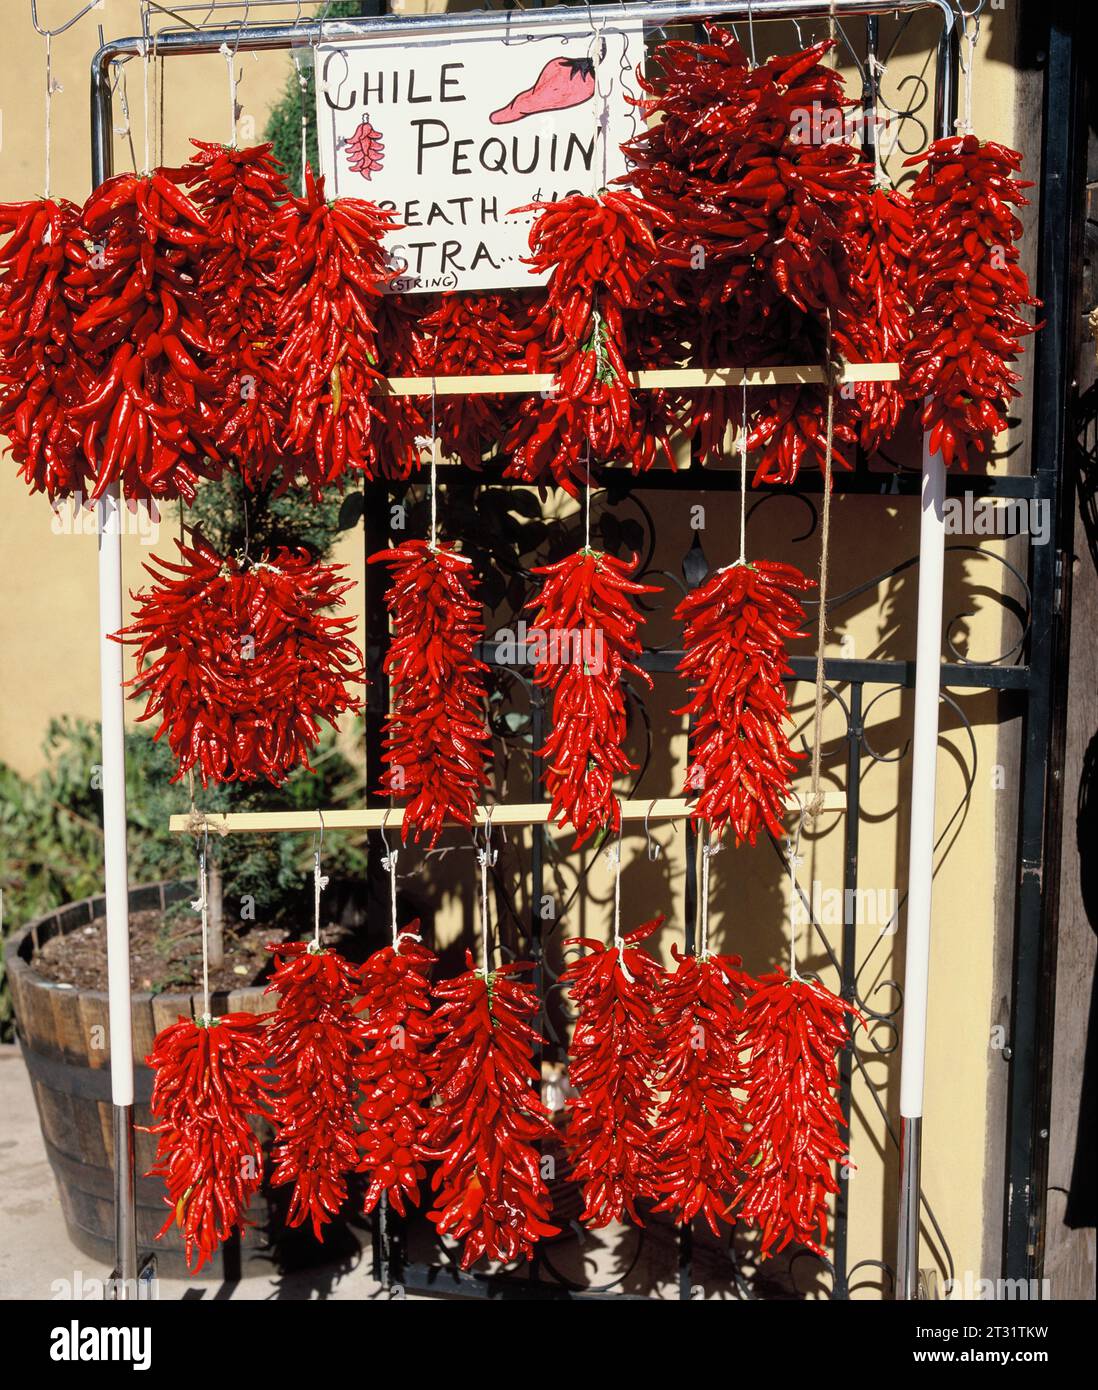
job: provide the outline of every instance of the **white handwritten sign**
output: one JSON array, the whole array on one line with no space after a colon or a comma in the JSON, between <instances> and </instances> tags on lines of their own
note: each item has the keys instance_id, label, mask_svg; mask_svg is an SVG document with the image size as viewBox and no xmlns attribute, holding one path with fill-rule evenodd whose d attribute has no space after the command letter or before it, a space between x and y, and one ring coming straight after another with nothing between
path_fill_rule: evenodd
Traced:
<instances>
[{"instance_id":1,"label":"white handwritten sign","mask_svg":"<svg viewBox=\"0 0 1098 1390\"><path fill-rule=\"evenodd\" d=\"M548 31L513 25L324 43L317 50L317 92L320 162L330 196L355 196L392 208L404 228L387 239L394 269L391 291L422 292L520 287L540 283L524 262L533 214L510 215L512 210L535 201L553 201L572 193L593 193L627 169L619 146L638 130L643 120L626 98L637 96L635 70L644 53L641 25L624 18L594 33L587 19L563 19Z\"/></svg>"}]
</instances>

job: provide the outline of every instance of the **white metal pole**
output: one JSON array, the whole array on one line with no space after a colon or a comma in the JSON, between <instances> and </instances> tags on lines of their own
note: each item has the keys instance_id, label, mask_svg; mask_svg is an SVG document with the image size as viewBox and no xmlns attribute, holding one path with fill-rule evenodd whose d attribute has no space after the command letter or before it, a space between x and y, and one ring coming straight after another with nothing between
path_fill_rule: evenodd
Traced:
<instances>
[{"instance_id":1,"label":"white metal pole","mask_svg":"<svg viewBox=\"0 0 1098 1390\"><path fill-rule=\"evenodd\" d=\"M122 646L109 639L123 624L121 496L118 485L110 487L98 503L98 606L105 900L114 1163L115 1266L109 1292L113 1298L137 1298L137 1266L133 1112L134 1080L130 973L127 832L125 777L123 658ZM100 185L112 172L112 111L107 63L100 52L93 61L91 93L92 185Z\"/></svg>"},{"instance_id":2,"label":"white metal pole","mask_svg":"<svg viewBox=\"0 0 1098 1390\"><path fill-rule=\"evenodd\" d=\"M940 689L945 537L943 506L945 495L945 467L941 454L929 451L929 436L924 436L923 455L912 772L900 1099L901 1123L901 1188L896 1293L901 1300L918 1296L919 1177L925 1067L935 825L935 801Z\"/></svg>"},{"instance_id":3,"label":"white metal pole","mask_svg":"<svg viewBox=\"0 0 1098 1390\"><path fill-rule=\"evenodd\" d=\"M923 439L919 580L917 614L915 692L908 869L903 1027L901 1048L899 1201L895 1295L899 1300L915 1300L919 1294L919 1234L921 1199L922 1116L925 1070L935 828L936 777L940 695L945 541L944 508L946 472L942 455L931 451L927 432ZM935 136L946 137L952 132L956 95L956 55L954 18L951 11L947 13L937 52L938 80L935 95Z\"/></svg>"},{"instance_id":4,"label":"white metal pole","mask_svg":"<svg viewBox=\"0 0 1098 1390\"><path fill-rule=\"evenodd\" d=\"M111 1085L114 1120L115 1158L116 1295L124 1297L134 1290L137 1271L134 1211L133 1116L134 1087L128 906L127 824L125 780L123 663L121 645L108 637L122 626L121 511L118 486L112 487L98 504L99 637L105 899L108 976Z\"/></svg>"},{"instance_id":5,"label":"white metal pole","mask_svg":"<svg viewBox=\"0 0 1098 1390\"><path fill-rule=\"evenodd\" d=\"M108 637L122 626L121 510L117 484L99 502L98 574L99 582L99 627L103 810L112 1101L115 1106L132 1106L134 1095L129 963L127 831L125 780L123 662L121 645Z\"/></svg>"}]
</instances>

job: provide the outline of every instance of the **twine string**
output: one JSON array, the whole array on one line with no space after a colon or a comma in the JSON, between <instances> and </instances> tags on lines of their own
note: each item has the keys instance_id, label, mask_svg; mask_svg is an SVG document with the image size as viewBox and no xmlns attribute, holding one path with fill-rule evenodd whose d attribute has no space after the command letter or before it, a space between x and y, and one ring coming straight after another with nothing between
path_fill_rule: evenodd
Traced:
<instances>
[{"instance_id":1,"label":"twine string","mask_svg":"<svg viewBox=\"0 0 1098 1390\"><path fill-rule=\"evenodd\" d=\"M308 157L308 146L307 142L308 124L306 96L308 83L301 67L297 52L292 50L292 59L295 69L299 92L300 130L300 165L301 163L299 190L303 198L305 194L305 174Z\"/></svg>"},{"instance_id":2,"label":"twine string","mask_svg":"<svg viewBox=\"0 0 1098 1390\"><path fill-rule=\"evenodd\" d=\"M430 549L434 552L437 548L437 469L440 451L440 443L437 433L437 387L435 374L432 368L431 389L431 451L430 474Z\"/></svg>"},{"instance_id":3,"label":"twine string","mask_svg":"<svg viewBox=\"0 0 1098 1390\"><path fill-rule=\"evenodd\" d=\"M622 845L621 832L619 828L617 841L606 850L607 859L614 872L613 932L613 946L617 953L618 963L625 979L630 983L634 983L634 978L627 966L624 956L625 942L621 932L621 885Z\"/></svg>"},{"instance_id":4,"label":"twine string","mask_svg":"<svg viewBox=\"0 0 1098 1390\"><path fill-rule=\"evenodd\" d=\"M967 135L973 132L972 110L974 63L980 28L980 6L973 12L966 11L963 4L959 4L961 31L961 42L958 47L958 55L963 77L963 102L962 111L955 120L955 128L958 134Z\"/></svg>"},{"instance_id":5,"label":"twine string","mask_svg":"<svg viewBox=\"0 0 1098 1390\"><path fill-rule=\"evenodd\" d=\"M740 542L739 563L743 565L746 561L746 507L748 450L747 401L748 387L745 373L743 385L740 440Z\"/></svg>"},{"instance_id":6,"label":"twine string","mask_svg":"<svg viewBox=\"0 0 1098 1390\"><path fill-rule=\"evenodd\" d=\"M52 32L46 31L46 82L45 105L45 158L44 181L44 198L49 200L51 191L52 135L52 101L55 90L60 89L54 82L52 71Z\"/></svg>"},{"instance_id":7,"label":"twine string","mask_svg":"<svg viewBox=\"0 0 1098 1390\"><path fill-rule=\"evenodd\" d=\"M825 694L824 676L829 568L829 551L832 481L834 406L834 366L831 355L832 349L831 316L828 311L825 357L827 400L823 498L821 524L821 548L818 591L819 604L815 678L814 735L811 768L810 793L806 810L809 817L815 822L824 807L821 789L822 726Z\"/></svg>"},{"instance_id":8,"label":"twine string","mask_svg":"<svg viewBox=\"0 0 1098 1390\"><path fill-rule=\"evenodd\" d=\"M790 891L789 927L790 949L790 978L796 982L802 979L797 967L795 908L797 889L796 869L800 861L799 851L801 837L805 816L805 808L801 807L794 838L792 850L788 856Z\"/></svg>"},{"instance_id":9,"label":"twine string","mask_svg":"<svg viewBox=\"0 0 1098 1390\"><path fill-rule=\"evenodd\" d=\"M199 1022L205 1026L211 1021L210 1004L208 918L208 831L204 825L202 837L198 850L199 897L191 903L192 909L201 914L202 976L203 1011Z\"/></svg>"},{"instance_id":10,"label":"twine string","mask_svg":"<svg viewBox=\"0 0 1098 1390\"><path fill-rule=\"evenodd\" d=\"M318 954L321 949L321 923L320 908L321 894L328 884L329 878L321 874L321 853L323 845L324 833L323 814L318 810L320 821L319 838L314 849L313 881L314 889L314 926L313 951Z\"/></svg>"},{"instance_id":11,"label":"twine string","mask_svg":"<svg viewBox=\"0 0 1098 1390\"><path fill-rule=\"evenodd\" d=\"M234 150L238 149L237 138L237 80L235 66L235 51L227 42L220 45L219 51L225 59L227 67L229 101L230 129L228 147Z\"/></svg>"},{"instance_id":12,"label":"twine string","mask_svg":"<svg viewBox=\"0 0 1098 1390\"><path fill-rule=\"evenodd\" d=\"M587 439L585 453L585 477L584 500L584 550L590 550L591 491L591 468L590 441Z\"/></svg>"},{"instance_id":13,"label":"twine string","mask_svg":"<svg viewBox=\"0 0 1098 1390\"><path fill-rule=\"evenodd\" d=\"M477 857L480 873L481 956L481 972L486 981L490 975L489 956L488 868L496 863L497 854L491 848L491 810L489 807L485 827L485 846L477 849Z\"/></svg>"},{"instance_id":14,"label":"twine string","mask_svg":"<svg viewBox=\"0 0 1098 1390\"><path fill-rule=\"evenodd\" d=\"M141 52L142 68L143 128L143 172L147 177L151 170L151 156L150 81L150 41L146 35L142 40Z\"/></svg>"},{"instance_id":15,"label":"twine string","mask_svg":"<svg viewBox=\"0 0 1098 1390\"><path fill-rule=\"evenodd\" d=\"M699 958L703 960L709 956L709 889L711 860L721 849L719 838L714 842L711 838L711 829L706 821L701 850L700 919L699 944Z\"/></svg>"}]
</instances>

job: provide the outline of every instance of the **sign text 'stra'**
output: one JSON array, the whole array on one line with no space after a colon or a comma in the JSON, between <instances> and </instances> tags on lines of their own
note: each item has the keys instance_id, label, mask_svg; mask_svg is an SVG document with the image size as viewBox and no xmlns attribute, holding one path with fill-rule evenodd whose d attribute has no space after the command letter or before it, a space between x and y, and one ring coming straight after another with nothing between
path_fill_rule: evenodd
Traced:
<instances>
[{"instance_id":1,"label":"sign text 'stra'","mask_svg":"<svg viewBox=\"0 0 1098 1390\"><path fill-rule=\"evenodd\" d=\"M66 1326L54 1327L51 1332L50 1358L55 1361L98 1361L131 1362L133 1370L148 1370L151 1365L151 1347L152 1329L148 1327L81 1327L79 1321L74 1319Z\"/></svg>"}]
</instances>

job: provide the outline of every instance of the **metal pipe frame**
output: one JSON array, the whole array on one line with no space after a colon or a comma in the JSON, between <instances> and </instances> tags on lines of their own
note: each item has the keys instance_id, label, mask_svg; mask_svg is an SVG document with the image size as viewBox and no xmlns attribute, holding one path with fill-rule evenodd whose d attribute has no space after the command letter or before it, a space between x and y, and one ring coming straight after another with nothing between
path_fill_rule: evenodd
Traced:
<instances>
[{"instance_id":1,"label":"metal pipe frame","mask_svg":"<svg viewBox=\"0 0 1098 1390\"><path fill-rule=\"evenodd\" d=\"M388 16L161 29L153 39L157 56L209 54L226 45L239 52L287 50L335 40L379 36L444 34L509 24L518 32L549 27L584 15L596 26L627 19L653 30L710 19L753 22L836 17L852 19L936 9L944 23L936 54L935 125L940 134L949 131L955 96L954 12L948 0L755 0L721 4L706 0L648 0L644 3L476 12L415 16ZM121 683L121 651L106 635L122 626L121 541L118 488L112 488L101 501L99 547L101 700L102 704L106 906L111 1004L111 1063L115 1118L117 1269L124 1287L132 1287L138 1266L134 1239L132 1111L133 1065L130 1019L123 689ZM117 61L147 56L150 41L145 35L108 40L94 54L91 72L91 166L94 186L113 174L111 67ZM920 657L914 679L924 709L917 755L934 762L937 740L937 700L942 613L939 583L936 603L920 604ZM924 460L924 518L922 544L938 567L945 537L940 504L930 521L925 514L939 492L930 473L934 463ZM899 1257L901 1297L910 1285L910 1271L918 1268L918 1220L906 1222ZM918 1163L909 1150L903 1164L901 1211L919 1210ZM929 919L914 956L915 970L926 969L920 953L929 952ZM933 795L923 813L933 839ZM921 909L930 917L929 886ZM910 935L907 968L914 966ZM926 823L917 830L922 843L926 841Z\"/></svg>"}]
</instances>

